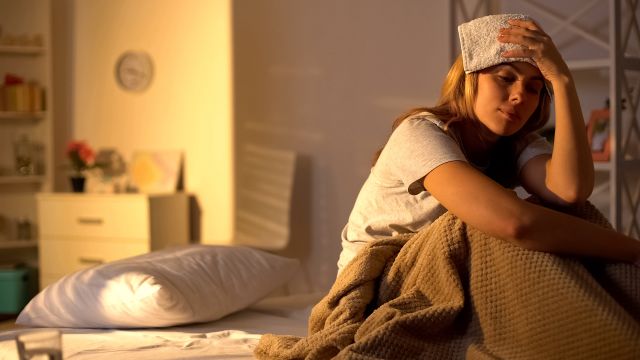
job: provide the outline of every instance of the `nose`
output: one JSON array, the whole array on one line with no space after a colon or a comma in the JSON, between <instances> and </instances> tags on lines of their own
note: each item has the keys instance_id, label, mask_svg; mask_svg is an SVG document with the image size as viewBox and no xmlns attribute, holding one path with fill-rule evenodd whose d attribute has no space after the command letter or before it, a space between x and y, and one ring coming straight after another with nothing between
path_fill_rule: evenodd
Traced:
<instances>
[{"instance_id":1,"label":"nose","mask_svg":"<svg viewBox=\"0 0 640 360\"><path fill-rule=\"evenodd\" d=\"M526 95L524 83L520 81L515 81L510 88L509 99L509 100L512 104L516 104L520 103L524 101Z\"/></svg>"}]
</instances>

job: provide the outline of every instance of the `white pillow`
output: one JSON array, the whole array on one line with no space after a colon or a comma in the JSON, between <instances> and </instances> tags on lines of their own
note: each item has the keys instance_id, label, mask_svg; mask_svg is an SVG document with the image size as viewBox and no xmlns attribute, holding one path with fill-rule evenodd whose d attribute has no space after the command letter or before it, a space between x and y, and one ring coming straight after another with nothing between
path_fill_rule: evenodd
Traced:
<instances>
[{"instance_id":1,"label":"white pillow","mask_svg":"<svg viewBox=\"0 0 640 360\"><path fill-rule=\"evenodd\" d=\"M49 327L105 328L160 327L215 320L246 307L287 282L297 272L299 261L245 247L201 245L189 246L158 251L82 270L66 276L42 291L23 309L15 323L22 325Z\"/></svg>"}]
</instances>

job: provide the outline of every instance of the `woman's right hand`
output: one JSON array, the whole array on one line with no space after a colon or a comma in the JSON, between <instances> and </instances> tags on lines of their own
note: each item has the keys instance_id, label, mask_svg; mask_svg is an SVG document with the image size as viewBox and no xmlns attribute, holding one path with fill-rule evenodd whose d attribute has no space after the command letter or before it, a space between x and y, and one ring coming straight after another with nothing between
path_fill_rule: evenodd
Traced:
<instances>
[{"instance_id":1,"label":"woman's right hand","mask_svg":"<svg viewBox=\"0 0 640 360\"><path fill-rule=\"evenodd\" d=\"M544 32L540 26L532 20L523 20L511 19L508 22L511 27L501 29L498 37L498 41L506 43L513 43L523 47L520 49L515 49L506 51L502 53L502 57L527 57L533 59L536 63L540 71L545 79L553 84L558 81L567 81L570 77L570 71L550 36Z\"/></svg>"}]
</instances>

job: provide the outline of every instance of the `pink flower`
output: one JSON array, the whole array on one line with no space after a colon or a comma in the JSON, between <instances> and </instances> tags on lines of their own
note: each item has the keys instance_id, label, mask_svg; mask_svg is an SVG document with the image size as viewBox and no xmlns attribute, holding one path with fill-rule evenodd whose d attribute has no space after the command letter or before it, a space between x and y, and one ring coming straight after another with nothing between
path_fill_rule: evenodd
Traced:
<instances>
[{"instance_id":1,"label":"pink flower","mask_svg":"<svg viewBox=\"0 0 640 360\"><path fill-rule=\"evenodd\" d=\"M86 142L82 141L72 141L67 145L67 149L66 153L71 162L72 169L77 172L81 172L90 168L94 166L95 154L93 150Z\"/></svg>"}]
</instances>

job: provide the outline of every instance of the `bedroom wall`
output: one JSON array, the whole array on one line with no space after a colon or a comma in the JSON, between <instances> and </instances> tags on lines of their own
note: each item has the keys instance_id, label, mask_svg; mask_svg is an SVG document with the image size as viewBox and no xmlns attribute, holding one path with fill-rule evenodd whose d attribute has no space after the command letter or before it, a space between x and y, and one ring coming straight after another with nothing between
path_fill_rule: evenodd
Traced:
<instances>
[{"instance_id":1,"label":"bedroom wall","mask_svg":"<svg viewBox=\"0 0 640 360\"><path fill-rule=\"evenodd\" d=\"M335 278L337 260L340 250L340 233L347 219L360 187L368 174L373 154L387 139L393 119L406 109L434 102L449 64L448 1L404 0L400 2L381 0L324 1L272 0L259 2L233 1L234 101L237 146L250 142L297 151L300 157L293 206L292 247L285 252L305 259L307 276L316 289L328 288Z\"/></svg>"},{"instance_id":2,"label":"bedroom wall","mask_svg":"<svg viewBox=\"0 0 640 360\"><path fill-rule=\"evenodd\" d=\"M383 1L309 1L273 0L261 2L188 0L60 0L53 3L54 20L56 108L56 160L64 163L63 149L70 138L87 139L93 147L115 147L128 157L136 149L184 149L186 156L186 188L200 199L203 243L230 239L232 231L233 183L233 142L253 142L297 151L300 155L294 201L292 246L283 253L305 260L305 274L314 289L325 289L333 283L340 246L340 233L359 189L367 175L372 154L387 139L392 119L407 108L433 102L448 66L447 1L408 0L393 4ZM153 56L157 72L151 87L143 94L124 93L116 85L112 71L118 55L126 49L144 49ZM56 188L63 191L69 185L61 173Z\"/></svg>"},{"instance_id":3,"label":"bedroom wall","mask_svg":"<svg viewBox=\"0 0 640 360\"><path fill-rule=\"evenodd\" d=\"M73 99L68 106L61 106L59 118L55 119L61 128L68 126L68 131L59 130L58 142L62 147L68 138L85 139L94 147L112 147L118 149L128 160L135 150L179 150L184 152L184 178L186 191L195 194L200 212L200 234L195 234L202 242L227 241L232 233L233 192L231 48L230 0L135 0L75 0L57 4L58 16L66 17L68 22L57 21L59 49L70 52L67 59L58 57L57 67L65 72L65 64L73 64L67 78L68 84L60 84L65 79L56 79L56 84L64 94L60 99ZM118 87L114 77L114 66L119 55L126 50L144 50L152 56L155 74L151 86L143 93L125 92ZM70 118L64 116L65 107Z\"/></svg>"}]
</instances>

